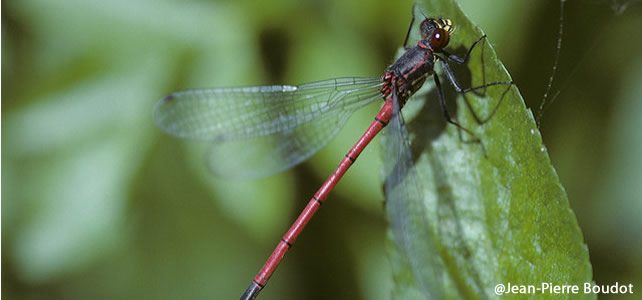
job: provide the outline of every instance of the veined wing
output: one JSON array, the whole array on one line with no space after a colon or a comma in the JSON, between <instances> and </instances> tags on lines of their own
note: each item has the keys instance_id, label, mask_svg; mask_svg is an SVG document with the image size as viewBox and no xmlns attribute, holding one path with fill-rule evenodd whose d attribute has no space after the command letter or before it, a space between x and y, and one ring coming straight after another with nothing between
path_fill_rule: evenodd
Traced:
<instances>
[{"instance_id":1,"label":"veined wing","mask_svg":"<svg viewBox=\"0 0 642 300\"><path fill-rule=\"evenodd\" d=\"M295 86L267 86L236 88L204 89L189 90L171 94L160 101L155 108L154 117L157 124L162 130L177 137L207 141L211 141L212 145L207 158L209 167L215 174L233 177L258 177L268 175L292 167L314 154L332 139L354 111L363 106L381 99L379 90L382 83L379 78L338 78Z\"/></svg>"},{"instance_id":2,"label":"veined wing","mask_svg":"<svg viewBox=\"0 0 642 300\"><path fill-rule=\"evenodd\" d=\"M429 295L435 299L443 298L443 291L440 283L440 276L439 271L425 266L435 266L440 262L438 249L434 240L436 236L435 228L427 219L427 212L422 193L422 182L417 171L414 167L413 155L409 144L410 139L397 100L393 105L393 116L384 133L384 169L386 177L385 184L386 210L393 234L402 257L407 258L418 287L422 290L423 295ZM419 236L423 240L417 240Z\"/></svg>"},{"instance_id":3,"label":"veined wing","mask_svg":"<svg viewBox=\"0 0 642 300\"><path fill-rule=\"evenodd\" d=\"M311 121L328 112L352 111L380 97L379 89L381 82L379 78L338 78L295 86L285 85L230 88L196 89L172 93L160 101L155 107L154 116L157 125L166 132L177 137L201 140L220 141L247 138L272 134L278 132L284 132Z\"/></svg>"}]
</instances>

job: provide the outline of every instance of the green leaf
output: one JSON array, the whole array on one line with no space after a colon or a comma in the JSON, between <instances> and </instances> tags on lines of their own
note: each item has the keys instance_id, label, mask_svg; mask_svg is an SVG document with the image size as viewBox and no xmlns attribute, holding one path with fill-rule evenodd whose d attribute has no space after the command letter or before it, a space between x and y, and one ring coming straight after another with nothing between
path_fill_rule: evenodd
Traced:
<instances>
[{"instance_id":1,"label":"green leaf","mask_svg":"<svg viewBox=\"0 0 642 300\"><path fill-rule=\"evenodd\" d=\"M481 94L456 95L437 66L437 72L445 89L450 112L466 128L472 131L472 136L444 122L433 87L419 111L408 111L423 103L413 98L403 112L411 136L414 160L413 170L418 178L422 203L406 203L409 215L403 216L412 231L404 234L411 237L411 248L407 244L390 247L395 279L394 297L399 299L452 298L498 298L494 291L496 284L534 285L539 288L542 283L582 286L585 282L591 282L592 272L587 249L574 214L570 209L567 196L552 165L531 112L526 106L516 86L499 85L488 88ZM447 50L461 55L484 33L469 21L457 4L450 0L424 0L419 3L419 8L426 16L450 18L455 27ZM497 57L491 45L492 36L473 50L469 63L455 72L462 86L475 86L494 81L511 81L510 76ZM395 218L388 207L389 218ZM474 143L476 136L482 143Z\"/></svg>"}]
</instances>

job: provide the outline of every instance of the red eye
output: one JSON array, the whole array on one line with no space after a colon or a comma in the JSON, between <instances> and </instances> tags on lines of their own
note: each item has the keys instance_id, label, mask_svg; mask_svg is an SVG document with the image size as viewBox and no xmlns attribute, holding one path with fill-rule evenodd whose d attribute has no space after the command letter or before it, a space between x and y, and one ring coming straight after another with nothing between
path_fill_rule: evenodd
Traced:
<instances>
[{"instance_id":1,"label":"red eye","mask_svg":"<svg viewBox=\"0 0 642 300\"><path fill-rule=\"evenodd\" d=\"M439 50L445 48L449 41L449 32L441 28L437 28L433 33L431 36L430 40L430 44L433 50Z\"/></svg>"}]
</instances>

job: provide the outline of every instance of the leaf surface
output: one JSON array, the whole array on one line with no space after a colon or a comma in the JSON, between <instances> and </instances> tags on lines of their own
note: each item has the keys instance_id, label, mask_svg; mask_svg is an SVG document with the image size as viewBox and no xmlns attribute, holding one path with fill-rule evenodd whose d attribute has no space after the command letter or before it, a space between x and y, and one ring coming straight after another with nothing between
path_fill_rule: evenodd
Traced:
<instances>
[{"instance_id":1,"label":"leaf surface","mask_svg":"<svg viewBox=\"0 0 642 300\"><path fill-rule=\"evenodd\" d=\"M421 229L403 234L412 237L411 245L396 245L391 253L396 285L393 296L400 299L417 298L497 298L494 288L498 284L532 285L539 286L543 283L581 285L592 280L592 272L587 249L574 214L570 208L566 192L561 184L542 141L531 111L526 107L517 87L504 85L492 86L476 94L457 95L440 69L436 67L445 91L450 112L473 136L444 122L434 86L429 86L425 99L413 99L403 111L412 142L413 168L421 194L415 203L406 203L408 230ZM455 27L447 50L462 56L470 45L484 33L472 24L453 0L426 0L418 3L418 9L428 17L442 17L451 19ZM468 63L454 71L463 87L476 86L493 81L511 81L510 75L498 59L491 45L492 36L474 49ZM399 217L388 207L389 219ZM416 12L416 27L423 17Z\"/></svg>"}]
</instances>

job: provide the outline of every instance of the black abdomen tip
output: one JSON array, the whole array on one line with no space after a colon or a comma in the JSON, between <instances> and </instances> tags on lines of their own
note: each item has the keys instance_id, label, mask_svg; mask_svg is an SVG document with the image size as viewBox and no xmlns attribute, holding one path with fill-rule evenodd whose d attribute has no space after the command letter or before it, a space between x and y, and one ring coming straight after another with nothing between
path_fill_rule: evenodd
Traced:
<instances>
[{"instance_id":1,"label":"black abdomen tip","mask_svg":"<svg viewBox=\"0 0 642 300\"><path fill-rule=\"evenodd\" d=\"M241 297L240 300L255 300L262 288L260 285L253 280L250 285L245 291Z\"/></svg>"}]
</instances>

